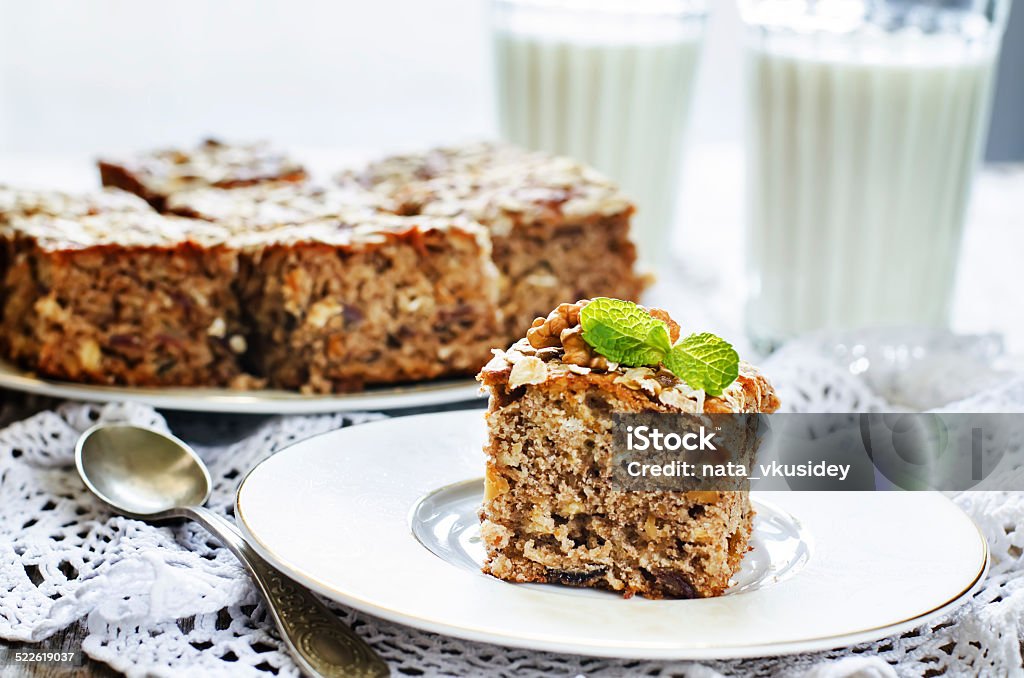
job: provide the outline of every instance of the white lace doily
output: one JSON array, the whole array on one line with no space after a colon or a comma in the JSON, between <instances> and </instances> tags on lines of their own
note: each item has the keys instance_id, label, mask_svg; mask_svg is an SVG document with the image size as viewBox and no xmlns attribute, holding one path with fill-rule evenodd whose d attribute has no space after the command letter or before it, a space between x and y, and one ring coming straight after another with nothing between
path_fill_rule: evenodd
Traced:
<instances>
[{"instance_id":1,"label":"white lace doily","mask_svg":"<svg viewBox=\"0 0 1024 678\"><path fill-rule=\"evenodd\" d=\"M89 625L83 652L129 675L296 676L297 670L271 629L258 596L234 558L198 526L158 527L112 515L87 493L73 469L73 447L79 432L98 421L124 421L167 429L168 421L145 406L67 404L0 429L0 639L38 641L84 617ZM512 649L462 641L401 626L335 606L341 616L387 659L396 675L618 676L627 675L708 677L726 675L834 677L843 676L1021 674L1024 619L1024 526L1024 493L980 492L960 494L955 500L985 531L992 554L991 571L980 593L949 618L903 635L855 647L810 655L700 664L598 659ZM809 342L780 351L763 364L788 408L797 411L866 411L892 408L888 396L902 408L948 403L951 387L961 399L942 408L963 411L1024 411L1024 378L987 379L995 348L987 338L958 343L947 337L898 347L872 336L866 348L854 341L838 352ZM210 506L230 514L234 489L243 473L264 457L296 440L381 415L343 415L269 418L176 417L174 432L193 443L210 467L216 483ZM936 366L969 358L986 367L970 371L985 387L963 399L964 380L935 379Z\"/></svg>"}]
</instances>

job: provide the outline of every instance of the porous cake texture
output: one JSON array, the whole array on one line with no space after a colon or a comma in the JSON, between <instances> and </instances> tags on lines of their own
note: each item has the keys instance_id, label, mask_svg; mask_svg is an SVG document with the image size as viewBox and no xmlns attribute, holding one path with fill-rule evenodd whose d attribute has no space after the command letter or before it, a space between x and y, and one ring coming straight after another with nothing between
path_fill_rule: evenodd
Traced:
<instances>
[{"instance_id":1,"label":"porous cake texture","mask_svg":"<svg viewBox=\"0 0 1024 678\"><path fill-rule=\"evenodd\" d=\"M474 374L485 361L498 328L495 276L487 235L477 224L463 220L380 215L354 221L323 220L259 232L238 239L244 253L239 297L254 330L252 368L278 387L317 393L352 391L369 384L424 380L442 376Z\"/></svg>"},{"instance_id":2,"label":"porous cake texture","mask_svg":"<svg viewBox=\"0 0 1024 678\"><path fill-rule=\"evenodd\" d=\"M772 412L779 404L770 383L754 367L741 362L739 377L717 398L693 389L665 368L620 366L595 353L582 339L578 316L585 302L560 305L545 318L538 318L529 335L504 351L498 351L478 377L490 392L487 426L485 497L480 513L487 556L484 571L506 581L551 583L604 589L652 598L687 598L717 596L724 592L748 548L753 512L747 491L656 492L618 490L613 485L613 414L645 412L688 413ZM668 323L673 341L678 338L678 327L663 311L650 312Z\"/></svg>"},{"instance_id":3,"label":"porous cake texture","mask_svg":"<svg viewBox=\"0 0 1024 678\"><path fill-rule=\"evenodd\" d=\"M392 199L401 213L440 216L466 216L484 225L491 234L494 260L500 275L499 301L504 317L504 341L509 344L530 321L565 299L607 295L637 301L647 281L635 271L636 251L628 233L634 206L613 183L596 171L573 160L502 144L480 143L434 149L423 153L393 156L371 164L362 172L343 174L340 183L356 183Z\"/></svg>"},{"instance_id":4,"label":"porous cake texture","mask_svg":"<svg viewBox=\"0 0 1024 678\"><path fill-rule=\"evenodd\" d=\"M435 377L475 374L486 360L498 332L497 281L487 232L478 224L460 217L445 218L401 216L391 212L388 200L356 186L324 188L308 184L264 184L227 191L207 187L170 196L167 209L212 221L230 230L241 253L240 301L252 333L247 363L254 373L266 376L272 386L312 393L355 391L372 384L427 380Z\"/></svg>"}]
</instances>

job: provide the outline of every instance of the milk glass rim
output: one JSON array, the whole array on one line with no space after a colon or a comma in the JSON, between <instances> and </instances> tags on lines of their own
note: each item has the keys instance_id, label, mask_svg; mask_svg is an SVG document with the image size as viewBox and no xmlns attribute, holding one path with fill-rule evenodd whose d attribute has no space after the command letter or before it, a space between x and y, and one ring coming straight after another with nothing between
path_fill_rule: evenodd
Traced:
<instances>
[{"instance_id":1,"label":"milk glass rim","mask_svg":"<svg viewBox=\"0 0 1024 678\"><path fill-rule=\"evenodd\" d=\"M919 30L921 20L942 17L949 19L958 15L965 21L958 25L950 20L927 26L932 29L921 32L932 34L952 34L970 38L987 37L1001 37L1005 30L1012 0L961 0L965 6L950 6L942 0L735 0L741 20L746 27L776 31L790 31L798 33L826 33L855 35L870 31L889 33L907 30ZM904 10L910 22L885 27L880 21L894 16L884 10ZM855 11L858 6L864 8L860 16ZM765 12L766 8L778 10L773 14Z\"/></svg>"},{"instance_id":2,"label":"milk glass rim","mask_svg":"<svg viewBox=\"0 0 1024 678\"><path fill-rule=\"evenodd\" d=\"M684 17L702 17L709 13L709 0L490 0L491 7L497 7L542 12L593 14L654 17L659 16Z\"/></svg>"}]
</instances>

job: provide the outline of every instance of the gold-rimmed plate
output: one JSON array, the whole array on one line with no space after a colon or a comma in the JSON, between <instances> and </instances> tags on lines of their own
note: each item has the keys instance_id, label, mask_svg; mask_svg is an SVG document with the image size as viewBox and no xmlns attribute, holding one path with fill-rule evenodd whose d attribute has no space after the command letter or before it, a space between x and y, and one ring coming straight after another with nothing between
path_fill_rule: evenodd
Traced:
<instances>
[{"instance_id":1,"label":"gold-rimmed plate","mask_svg":"<svg viewBox=\"0 0 1024 678\"><path fill-rule=\"evenodd\" d=\"M256 549L289 575L323 595L366 612L414 627L467 639L519 647L602 656L674 659L736 658L824 650L902 633L951 611L978 589L987 569L988 545L972 520L942 494L924 492L752 493L758 513L752 546L732 589L721 598L696 600L626 600L614 594L548 585L516 585L497 580L479 572L481 552L474 513L482 494L484 424L481 412L464 411L399 418L347 428L300 442L259 464L240 485L236 505L238 522Z\"/></svg>"},{"instance_id":2,"label":"gold-rimmed plate","mask_svg":"<svg viewBox=\"0 0 1024 678\"><path fill-rule=\"evenodd\" d=\"M163 388L104 386L45 379L0 359L0 388L53 397L93 402L137 402L162 409L222 413L267 414L309 414L350 411L375 411L423 407L471 401L479 399L479 384L471 378L433 381L400 385L372 386L361 392L325 395L308 395L289 391L266 389L244 391L224 388Z\"/></svg>"}]
</instances>

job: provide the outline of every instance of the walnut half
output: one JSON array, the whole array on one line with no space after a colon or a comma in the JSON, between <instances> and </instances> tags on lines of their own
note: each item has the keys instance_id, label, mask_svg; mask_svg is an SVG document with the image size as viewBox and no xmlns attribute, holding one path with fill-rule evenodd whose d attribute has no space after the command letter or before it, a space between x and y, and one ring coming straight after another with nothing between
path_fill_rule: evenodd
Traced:
<instances>
[{"instance_id":1,"label":"walnut half","mask_svg":"<svg viewBox=\"0 0 1024 678\"><path fill-rule=\"evenodd\" d=\"M568 329L578 326L580 321L580 311L590 300L583 300L574 304L562 303L545 318L537 317L533 322L532 326L527 332L527 338L532 347L538 349L563 346L561 338L562 333Z\"/></svg>"},{"instance_id":2,"label":"walnut half","mask_svg":"<svg viewBox=\"0 0 1024 678\"><path fill-rule=\"evenodd\" d=\"M559 348L564 349L561 361L567 364L598 370L613 370L617 365L608 361L606 357L596 353L590 345L584 340L580 323L580 313L590 300L581 300L573 304L567 303L561 304L546 317L536 317L527 333L527 341L536 350ZM680 327L663 309L649 309L650 315L666 323L672 343L676 342L680 335Z\"/></svg>"}]
</instances>

